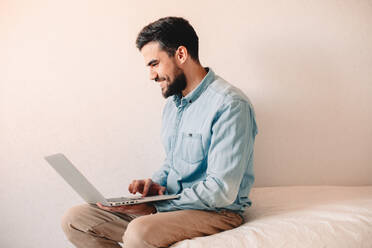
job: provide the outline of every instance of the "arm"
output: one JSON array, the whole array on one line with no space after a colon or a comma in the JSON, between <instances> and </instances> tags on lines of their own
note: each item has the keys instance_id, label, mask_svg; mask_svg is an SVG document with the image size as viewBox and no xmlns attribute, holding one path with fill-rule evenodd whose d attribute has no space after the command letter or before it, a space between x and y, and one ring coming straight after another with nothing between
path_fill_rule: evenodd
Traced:
<instances>
[{"instance_id":1,"label":"arm","mask_svg":"<svg viewBox=\"0 0 372 248\"><path fill-rule=\"evenodd\" d=\"M166 187L167 183L167 179L170 168L170 164L168 161L168 151L169 147L168 140L163 138L162 142L163 142L164 149L166 154L166 158L165 159L162 167L153 174L152 179L155 182L162 186ZM164 123L166 123L167 115L166 113L169 112L168 108L174 107L172 102L169 101L171 100L168 100L163 110L162 117L163 126L162 127L162 137L164 137L163 135L166 128L164 127Z\"/></svg>"},{"instance_id":2,"label":"arm","mask_svg":"<svg viewBox=\"0 0 372 248\"><path fill-rule=\"evenodd\" d=\"M167 183L167 179L169 171L169 164L166 158L163 165L159 170L154 173L152 177L152 181L162 186L166 187Z\"/></svg>"}]
</instances>

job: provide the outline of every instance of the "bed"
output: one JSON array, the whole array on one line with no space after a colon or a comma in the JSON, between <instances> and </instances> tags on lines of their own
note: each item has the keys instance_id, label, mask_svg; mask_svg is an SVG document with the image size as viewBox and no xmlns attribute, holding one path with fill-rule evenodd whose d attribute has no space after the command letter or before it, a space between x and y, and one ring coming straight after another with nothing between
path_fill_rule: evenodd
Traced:
<instances>
[{"instance_id":1,"label":"bed","mask_svg":"<svg viewBox=\"0 0 372 248\"><path fill-rule=\"evenodd\" d=\"M244 212L245 223L238 228L206 237L200 237L179 242L170 247L174 248L199 248L203 247L224 248L240 248L247 247L251 248L282 247L306 247L349 248L372 248L372 186L345 187L341 186L289 186L285 187L271 187L253 188L251 194L253 205Z\"/></svg>"}]
</instances>

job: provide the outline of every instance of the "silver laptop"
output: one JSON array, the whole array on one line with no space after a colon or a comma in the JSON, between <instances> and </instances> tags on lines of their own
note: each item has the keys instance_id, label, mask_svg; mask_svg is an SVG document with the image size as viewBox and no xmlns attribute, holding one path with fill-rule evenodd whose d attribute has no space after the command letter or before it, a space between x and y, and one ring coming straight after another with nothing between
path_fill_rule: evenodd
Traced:
<instances>
[{"instance_id":1,"label":"silver laptop","mask_svg":"<svg viewBox=\"0 0 372 248\"><path fill-rule=\"evenodd\" d=\"M179 198L179 195L160 195L143 197L141 196L135 196L114 198L106 199L77 169L64 155L59 153L45 157L46 161L55 169L74 190L88 203L95 204L98 202L105 206L116 206L137 204L149 202L167 200Z\"/></svg>"}]
</instances>

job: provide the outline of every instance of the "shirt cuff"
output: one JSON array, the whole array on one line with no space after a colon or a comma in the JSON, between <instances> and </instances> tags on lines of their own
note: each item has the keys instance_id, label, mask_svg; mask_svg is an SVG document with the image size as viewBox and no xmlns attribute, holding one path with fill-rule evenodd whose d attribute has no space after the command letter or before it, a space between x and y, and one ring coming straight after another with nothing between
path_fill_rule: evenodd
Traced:
<instances>
[{"instance_id":1,"label":"shirt cuff","mask_svg":"<svg viewBox=\"0 0 372 248\"><path fill-rule=\"evenodd\" d=\"M165 178L164 178L154 175L151 179L152 181L160 185L165 187L166 186L166 182Z\"/></svg>"}]
</instances>

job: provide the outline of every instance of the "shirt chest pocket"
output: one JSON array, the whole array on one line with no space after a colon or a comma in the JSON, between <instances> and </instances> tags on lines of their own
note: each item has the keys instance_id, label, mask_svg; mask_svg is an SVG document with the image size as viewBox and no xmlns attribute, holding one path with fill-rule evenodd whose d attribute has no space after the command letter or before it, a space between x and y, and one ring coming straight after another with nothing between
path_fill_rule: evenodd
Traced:
<instances>
[{"instance_id":1,"label":"shirt chest pocket","mask_svg":"<svg viewBox=\"0 0 372 248\"><path fill-rule=\"evenodd\" d=\"M179 152L180 156L181 159L189 163L195 163L199 162L204 159L205 154L204 151L202 141L202 135L197 133L182 133Z\"/></svg>"}]
</instances>

